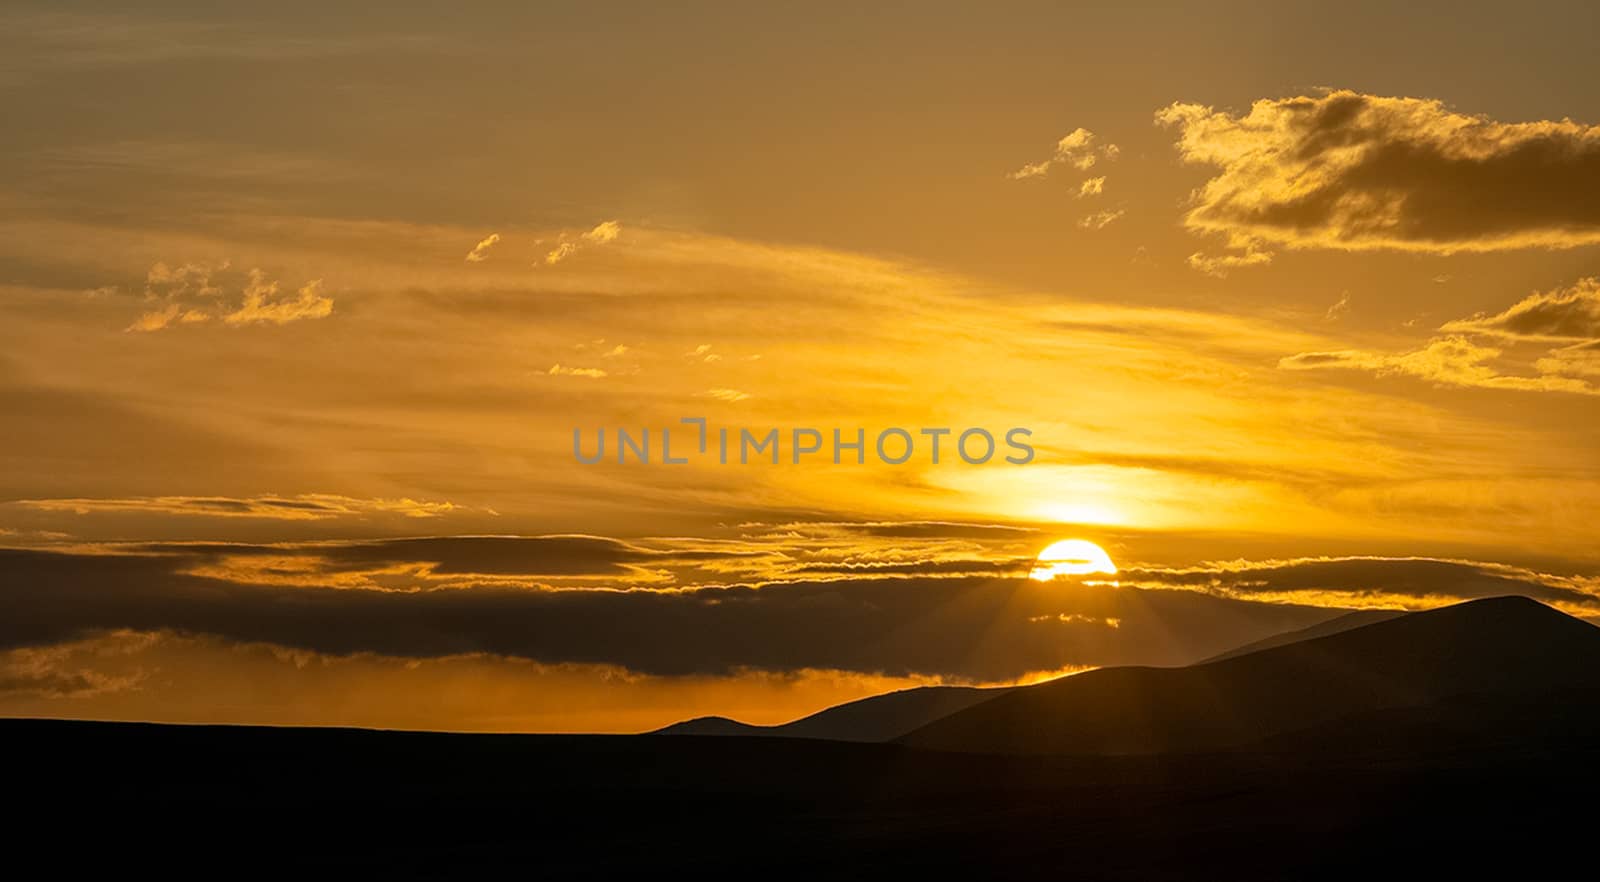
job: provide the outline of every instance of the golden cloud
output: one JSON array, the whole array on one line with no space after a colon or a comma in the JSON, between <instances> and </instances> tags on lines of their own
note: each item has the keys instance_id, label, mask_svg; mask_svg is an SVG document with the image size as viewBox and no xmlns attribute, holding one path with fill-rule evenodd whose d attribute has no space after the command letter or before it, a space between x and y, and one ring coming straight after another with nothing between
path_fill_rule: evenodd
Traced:
<instances>
[{"instance_id":1,"label":"golden cloud","mask_svg":"<svg viewBox=\"0 0 1600 882\"><path fill-rule=\"evenodd\" d=\"M1451 332L1486 334L1520 340L1563 341L1600 341L1600 279L1590 277L1580 280L1570 287L1556 291L1532 294L1502 312L1492 315L1480 314L1469 319L1448 322L1441 330Z\"/></svg>"},{"instance_id":2,"label":"golden cloud","mask_svg":"<svg viewBox=\"0 0 1600 882\"><path fill-rule=\"evenodd\" d=\"M1501 357L1503 350L1497 347L1481 345L1459 335L1434 338L1419 349L1397 353L1351 350L1300 353L1280 360L1279 367L1292 370L1340 369L1368 370L1381 376L1398 374L1416 377L1438 385L1528 391L1555 391L1593 395L1600 394L1600 389L1580 379L1544 373L1534 376L1509 375L1501 373L1492 363Z\"/></svg>"},{"instance_id":3,"label":"golden cloud","mask_svg":"<svg viewBox=\"0 0 1600 882\"><path fill-rule=\"evenodd\" d=\"M1349 91L1332 91L1322 95L1260 100L1241 116L1198 104L1175 103L1157 112L1157 121L1179 130L1178 150L1185 161L1219 170L1198 191L1184 222L1193 232L1225 234L1235 249L1269 243L1291 248L1386 249L1441 253L1534 247L1563 248L1600 242L1600 203L1591 198L1600 175L1600 128L1567 120L1508 123L1452 111L1438 100L1373 96Z\"/></svg>"},{"instance_id":4,"label":"golden cloud","mask_svg":"<svg viewBox=\"0 0 1600 882\"><path fill-rule=\"evenodd\" d=\"M293 295L281 294L279 281L267 279L265 273L257 268L250 269L237 302L229 303L219 277L230 268L227 262L214 266L198 263L181 265L175 269L159 261L146 273L144 301L155 305L128 326L126 331L151 332L162 330L175 324L193 324L207 322L215 318L233 326L263 323L281 325L304 319L324 318L332 313L334 302L323 291L323 280L314 279L299 287Z\"/></svg>"},{"instance_id":5,"label":"golden cloud","mask_svg":"<svg viewBox=\"0 0 1600 882\"><path fill-rule=\"evenodd\" d=\"M1108 209L1088 215L1080 219L1078 224L1081 228L1095 230L1102 229L1121 218L1126 213L1121 209L1112 210Z\"/></svg>"},{"instance_id":6,"label":"golden cloud","mask_svg":"<svg viewBox=\"0 0 1600 882\"><path fill-rule=\"evenodd\" d=\"M1440 385L1530 391L1554 391L1592 395L1600 394L1600 389L1581 377L1600 376L1600 282L1589 277L1564 290L1532 294L1500 313L1447 322L1440 329L1441 333L1416 350L1394 353L1354 349L1300 353L1280 360L1279 367L1292 370L1341 369L1366 370L1381 375L1409 375ZM1578 342L1553 350L1534 363L1534 376L1504 374L1494 364L1504 356L1508 345L1527 342Z\"/></svg>"},{"instance_id":7,"label":"golden cloud","mask_svg":"<svg viewBox=\"0 0 1600 882\"><path fill-rule=\"evenodd\" d=\"M545 256L544 262L548 265L555 265L576 253L586 245L605 245L616 241L621 234L620 222L613 220L600 223L588 231L579 234L576 241L568 238L568 234L563 233L561 242Z\"/></svg>"},{"instance_id":8,"label":"golden cloud","mask_svg":"<svg viewBox=\"0 0 1600 882\"><path fill-rule=\"evenodd\" d=\"M76 514L129 513L285 520L315 520L375 514L392 514L412 518L432 518L458 511L463 507L444 501L421 501L408 498L388 499L361 499L331 494L301 494L293 496L223 497L219 496L168 496L109 498L70 498L18 500L15 505L39 511L72 513Z\"/></svg>"},{"instance_id":9,"label":"golden cloud","mask_svg":"<svg viewBox=\"0 0 1600 882\"><path fill-rule=\"evenodd\" d=\"M1014 180L1019 180L1045 176L1055 167L1065 166L1081 171L1086 171L1095 166L1100 160L1113 161L1121 151L1114 143L1097 146L1097 137L1093 132L1080 127L1059 139L1051 156L1044 160L1028 164L1007 176Z\"/></svg>"},{"instance_id":10,"label":"golden cloud","mask_svg":"<svg viewBox=\"0 0 1600 882\"><path fill-rule=\"evenodd\" d=\"M488 252L502 239L498 233L491 233L490 235L479 241L465 257L466 262L477 263L487 260Z\"/></svg>"}]
</instances>

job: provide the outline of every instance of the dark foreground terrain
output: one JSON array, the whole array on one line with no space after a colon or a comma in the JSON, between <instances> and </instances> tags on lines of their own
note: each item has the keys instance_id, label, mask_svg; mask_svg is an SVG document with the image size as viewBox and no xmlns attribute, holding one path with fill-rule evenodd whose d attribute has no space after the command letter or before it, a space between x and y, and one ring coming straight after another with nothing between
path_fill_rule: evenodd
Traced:
<instances>
[{"instance_id":1,"label":"dark foreground terrain","mask_svg":"<svg viewBox=\"0 0 1600 882\"><path fill-rule=\"evenodd\" d=\"M556 878L725 877L745 878L1382 879L1404 875L1544 878L1563 868L1587 877L1600 766L1600 630L1526 600L1500 599L1397 618L1182 669L1116 669L984 697L888 743L720 735L510 736L0 720L6 763L7 857L68 871L147 872L164 876L309 875ZM894 729L923 716L928 696L901 696L829 717Z\"/></svg>"},{"instance_id":2,"label":"dark foreground terrain","mask_svg":"<svg viewBox=\"0 0 1600 882\"><path fill-rule=\"evenodd\" d=\"M688 869L701 876L891 878L910 872L941 878L1385 878L1403 871L1467 870L1525 876L1566 858L1585 863L1600 772L1592 725L1569 737L1449 745L1450 721L1385 722L1439 735L1440 744L1330 753L1316 744L1211 756L1073 759L936 753L899 746L765 738L474 736L332 730L188 727L31 721L0 721L7 759L6 796L24 814L9 824L10 854L34 854L64 868L144 868L178 875L273 871L457 877L503 871L546 878L602 878Z\"/></svg>"}]
</instances>

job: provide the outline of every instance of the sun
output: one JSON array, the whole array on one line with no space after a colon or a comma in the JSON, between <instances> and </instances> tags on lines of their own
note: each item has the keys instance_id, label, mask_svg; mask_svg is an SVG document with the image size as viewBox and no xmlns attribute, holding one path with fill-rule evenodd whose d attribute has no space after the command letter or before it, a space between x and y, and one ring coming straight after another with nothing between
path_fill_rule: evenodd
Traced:
<instances>
[{"instance_id":1,"label":"sun","mask_svg":"<svg viewBox=\"0 0 1600 882\"><path fill-rule=\"evenodd\" d=\"M1107 553L1095 543L1081 539L1067 539L1053 543L1040 552L1029 576L1033 580L1048 581L1059 576L1079 576L1093 574L1116 575L1117 569Z\"/></svg>"}]
</instances>

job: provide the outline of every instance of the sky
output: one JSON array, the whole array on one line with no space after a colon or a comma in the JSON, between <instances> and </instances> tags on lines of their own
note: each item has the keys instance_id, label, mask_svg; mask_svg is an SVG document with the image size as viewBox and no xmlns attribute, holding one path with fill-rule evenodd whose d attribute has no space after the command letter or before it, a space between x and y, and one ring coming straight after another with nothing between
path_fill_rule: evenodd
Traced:
<instances>
[{"instance_id":1,"label":"sky","mask_svg":"<svg viewBox=\"0 0 1600 882\"><path fill-rule=\"evenodd\" d=\"M709 713L769 724L887 689L938 683L1017 684L1114 664L1183 664L1353 608L1420 609L1485 595L1527 594L1581 617L1600 618L1600 89L1589 74L1600 30L1593 4L1454 5L1070 4L384 4L11 4L0 19L0 525L0 715L513 731L638 731ZM1064 537L1096 542L1118 566L1115 576L1030 580L1039 550ZM779 433L778 460L716 461L717 430ZM652 462L616 462L617 430L652 435ZM997 453L969 464L955 445L969 428L991 433ZM886 463L873 441L898 426L914 444L905 463ZM815 430L822 450L795 458L796 431ZM833 430L867 442L834 462Z\"/></svg>"}]
</instances>

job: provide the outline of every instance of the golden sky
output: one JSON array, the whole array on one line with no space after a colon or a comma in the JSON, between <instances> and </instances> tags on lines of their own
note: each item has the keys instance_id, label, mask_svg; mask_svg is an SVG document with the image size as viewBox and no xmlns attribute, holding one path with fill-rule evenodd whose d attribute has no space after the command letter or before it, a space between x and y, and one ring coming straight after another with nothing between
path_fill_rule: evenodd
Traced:
<instances>
[{"instance_id":1,"label":"golden sky","mask_svg":"<svg viewBox=\"0 0 1600 882\"><path fill-rule=\"evenodd\" d=\"M1057 4L616 7L392 4L376 14L307 3L246 12L163 4L10 5L0 16L0 464L0 714L481 729L634 731L709 712L773 723L841 701L919 682L1011 683L1113 663L1180 664L1356 607L1423 607L1490 594L1527 593L1581 616L1600 612L1600 94L1588 74L1600 23L1590 3L1407 11L1353 3L1339 17L1270 3L1077 9ZM1033 462L863 464L788 460L789 431L1028 427ZM579 465L572 432L674 428L675 451L693 438L681 418L784 435L782 462ZM1065 536L1098 542L1119 566L1115 585L1026 579L1038 550Z\"/></svg>"}]
</instances>

